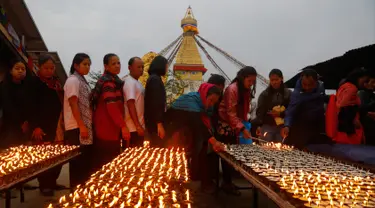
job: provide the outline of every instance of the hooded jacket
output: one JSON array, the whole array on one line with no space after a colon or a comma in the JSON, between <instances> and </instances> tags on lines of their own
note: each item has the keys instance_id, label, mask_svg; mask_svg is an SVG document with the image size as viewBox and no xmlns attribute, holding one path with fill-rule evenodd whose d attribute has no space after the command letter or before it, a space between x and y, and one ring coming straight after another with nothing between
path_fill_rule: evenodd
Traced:
<instances>
[{"instance_id":1,"label":"hooded jacket","mask_svg":"<svg viewBox=\"0 0 375 208\"><path fill-rule=\"evenodd\" d=\"M291 96L290 102L286 110L285 115L284 121L285 119L285 126L290 127L297 120L306 121L304 122L313 121L320 121L323 117L324 122L324 112L325 114L324 106L326 94L325 96L325 90L323 82L319 81L317 87L311 92L303 92L301 79L299 79L296 84L296 86Z\"/></svg>"}]
</instances>

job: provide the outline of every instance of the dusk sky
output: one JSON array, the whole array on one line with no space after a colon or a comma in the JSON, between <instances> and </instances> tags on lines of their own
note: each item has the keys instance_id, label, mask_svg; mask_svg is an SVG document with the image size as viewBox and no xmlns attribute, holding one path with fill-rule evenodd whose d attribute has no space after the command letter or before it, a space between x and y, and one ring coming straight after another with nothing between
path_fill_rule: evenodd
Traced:
<instances>
[{"instance_id":1,"label":"dusk sky","mask_svg":"<svg viewBox=\"0 0 375 208\"><path fill-rule=\"evenodd\" d=\"M188 6L192 7L201 36L205 38L246 64L254 66L260 74L267 76L272 67L282 69L287 80L305 66L323 61L338 56L351 49L375 43L375 0L269 0L157 0L139 0L135 1L121 0L109 0L105 1L91 0L26 0L28 6L49 50L58 52L67 72L70 67L73 56L78 52L86 52L92 57L92 70L103 70L102 59L105 54L111 52L118 54L122 62L122 70L121 75L128 73L127 64L128 59L133 56L141 56L150 51L159 52L182 33L180 22L184 15ZM213 50L209 50L213 57L232 79L239 69ZM206 75L217 72L208 60L204 58L205 65L209 70Z\"/></svg>"}]
</instances>

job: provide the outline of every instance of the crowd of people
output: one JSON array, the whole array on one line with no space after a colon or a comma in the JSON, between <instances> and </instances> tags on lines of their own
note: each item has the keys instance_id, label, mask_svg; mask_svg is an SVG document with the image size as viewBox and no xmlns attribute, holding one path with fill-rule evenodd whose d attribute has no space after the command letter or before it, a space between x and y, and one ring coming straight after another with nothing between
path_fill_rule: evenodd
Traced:
<instances>
[{"instance_id":1,"label":"crowd of people","mask_svg":"<svg viewBox=\"0 0 375 208\"><path fill-rule=\"evenodd\" d=\"M14 61L0 86L0 105L3 114L0 135L0 148L4 149L16 145L47 144L62 143L74 145L80 145L81 155L70 162L70 184L71 188L86 181L90 175L117 156L126 147L141 147L146 136L152 147L161 147L182 146L186 148L189 161L191 180L201 180L202 191L215 192L214 178L218 175L219 165L219 158L215 152L223 151L226 144L238 144L240 134L245 138L258 137L270 142L283 142L301 149L320 151L331 151L335 144L351 145L346 148L363 149L375 144L375 131L372 127L375 123L375 76L371 71L363 69L354 70L340 85L335 95L327 96L323 84L318 78L318 74L312 69L303 70L293 92L284 86L282 70L272 69L269 74L270 84L259 96L255 119L249 120L250 104L255 97L257 72L254 67L247 66L239 70L234 80L226 87L225 78L217 74L211 75L207 82L202 84L197 92L192 92L182 95L168 107L166 103L166 92L162 78L168 71L168 59L158 55L152 62L148 71L149 75L145 88L138 80L143 74L144 64L141 58L133 57L128 62L129 73L122 81L118 76L121 70L121 63L117 54L106 54L103 59L104 72L92 90L85 77L90 72L91 60L87 54L77 53L73 59L70 70L70 74L63 87L55 74L55 61L48 55L40 55L37 76L33 76L22 61ZM56 183L61 170L61 165L44 173L38 178L41 194L48 196L53 195L55 190L66 188ZM221 161L223 176L222 190L229 194L240 195L238 188L233 184L231 175L232 169L225 161ZM248 121L252 124L252 129L245 128Z\"/></svg>"}]
</instances>

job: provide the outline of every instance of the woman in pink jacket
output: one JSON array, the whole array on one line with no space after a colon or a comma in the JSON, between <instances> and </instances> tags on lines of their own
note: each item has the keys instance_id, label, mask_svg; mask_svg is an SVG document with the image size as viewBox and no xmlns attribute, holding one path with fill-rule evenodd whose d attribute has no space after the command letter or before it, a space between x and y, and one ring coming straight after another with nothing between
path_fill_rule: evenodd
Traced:
<instances>
[{"instance_id":1,"label":"woman in pink jacket","mask_svg":"<svg viewBox=\"0 0 375 208\"><path fill-rule=\"evenodd\" d=\"M224 143L231 144L238 144L238 135L242 132L245 138L250 138L251 136L250 132L245 127L243 123L244 121L248 121L248 115L250 111L250 103L252 98L254 98L256 89L256 82L257 72L253 67L247 66L239 70L236 77L230 85L225 90L223 98L219 106L219 118L220 116L218 127L218 139ZM232 183L231 176L231 166L222 160L223 178L222 188L227 194L239 195L241 194Z\"/></svg>"}]
</instances>

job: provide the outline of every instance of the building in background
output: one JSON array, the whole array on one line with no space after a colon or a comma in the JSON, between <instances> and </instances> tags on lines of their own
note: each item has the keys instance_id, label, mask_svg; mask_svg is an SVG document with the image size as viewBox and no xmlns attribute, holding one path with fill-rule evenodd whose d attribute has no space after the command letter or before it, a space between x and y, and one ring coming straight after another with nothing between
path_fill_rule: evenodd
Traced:
<instances>
[{"instance_id":1,"label":"building in background","mask_svg":"<svg viewBox=\"0 0 375 208\"><path fill-rule=\"evenodd\" d=\"M57 52L49 52L47 47L30 13L25 2L22 0L0 0L0 73L0 80L2 80L6 70L9 70L11 60L16 59L20 59L25 62L29 69L34 71L35 74L38 69L36 64L39 54L48 54L55 58L56 64L56 73L63 85L68 77L61 62Z\"/></svg>"}]
</instances>

